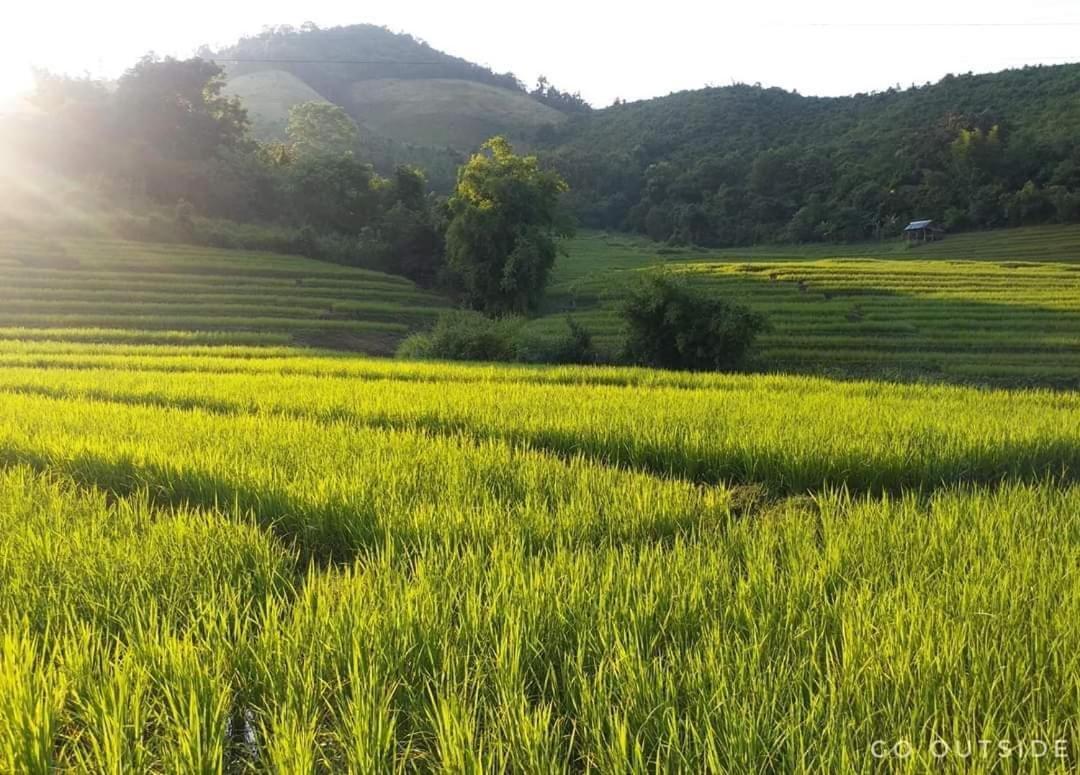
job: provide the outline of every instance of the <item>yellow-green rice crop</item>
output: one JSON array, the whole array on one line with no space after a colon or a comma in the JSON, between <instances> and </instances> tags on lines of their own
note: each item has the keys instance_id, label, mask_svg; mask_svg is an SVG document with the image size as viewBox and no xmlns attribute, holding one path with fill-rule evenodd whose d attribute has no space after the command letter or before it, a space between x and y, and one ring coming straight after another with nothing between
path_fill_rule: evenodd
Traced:
<instances>
[{"instance_id":1,"label":"yellow-green rice crop","mask_svg":"<svg viewBox=\"0 0 1080 775\"><path fill-rule=\"evenodd\" d=\"M371 772L375 771L608 772L1073 772L1080 738L1080 400L1075 393L846 382L799 377L665 374L648 370L474 366L377 361L277 348L7 340L0 352L0 772ZM1064 740L1065 759L934 758L931 746L938 740ZM914 753L904 760L874 758L875 741L909 741Z\"/></svg>"}]
</instances>

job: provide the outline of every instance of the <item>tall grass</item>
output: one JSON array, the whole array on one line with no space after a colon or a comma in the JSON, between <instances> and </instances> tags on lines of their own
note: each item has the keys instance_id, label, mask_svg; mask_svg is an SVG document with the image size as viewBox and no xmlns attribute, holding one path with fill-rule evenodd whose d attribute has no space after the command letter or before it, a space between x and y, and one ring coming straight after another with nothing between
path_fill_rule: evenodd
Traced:
<instances>
[{"instance_id":1,"label":"tall grass","mask_svg":"<svg viewBox=\"0 0 1080 775\"><path fill-rule=\"evenodd\" d=\"M223 772L228 739L226 722L232 707L237 649L245 647L264 600L286 594L294 572L294 559L237 512L227 517L210 511L154 509L146 492L115 500L99 489L77 490L70 481L16 467L0 475L0 772L42 772L71 769L89 772Z\"/></svg>"}]
</instances>

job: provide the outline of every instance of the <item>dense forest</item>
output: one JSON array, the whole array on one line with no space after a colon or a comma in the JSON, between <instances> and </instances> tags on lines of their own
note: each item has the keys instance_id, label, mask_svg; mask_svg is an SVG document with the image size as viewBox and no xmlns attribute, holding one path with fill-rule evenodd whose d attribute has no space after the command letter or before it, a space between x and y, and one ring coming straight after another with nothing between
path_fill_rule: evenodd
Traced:
<instances>
[{"instance_id":1,"label":"dense forest","mask_svg":"<svg viewBox=\"0 0 1080 775\"><path fill-rule=\"evenodd\" d=\"M932 218L951 230L1080 220L1080 65L1023 68L989 75L950 76L934 85L840 98L817 98L749 85L704 89L636 103L616 105L547 129L541 135L542 156L569 181L574 209L586 226L637 231L658 240L719 246L771 242L848 241L896 235L911 218Z\"/></svg>"},{"instance_id":2,"label":"dense forest","mask_svg":"<svg viewBox=\"0 0 1080 775\"><path fill-rule=\"evenodd\" d=\"M570 183L569 204L583 226L640 232L656 240L717 246L777 242L851 241L894 236L913 218L931 218L949 230L1080 221L1080 65L1032 67L993 74L950 76L935 84L838 98L808 97L779 89L745 85L690 91L594 111L578 95L560 90L543 78L529 91L513 73L501 74L438 51L412 37L366 25L343 28L273 28L219 53L231 76L281 66L348 111L363 125L366 106L356 104L357 82L389 78L416 83L417 95L398 92L396 99L432 104L432 92L423 92L419 83L448 78L486 84L517 93L558 111L550 121L541 113L517 128L510 115L488 110L476 120L502 120L497 129L534 149ZM435 148L404 144L392 132L365 132L360 151L383 172L402 161L426 168L435 190L446 192L453 185L454 168L473 147ZM460 125L463 116L425 115L434 124Z\"/></svg>"}]
</instances>

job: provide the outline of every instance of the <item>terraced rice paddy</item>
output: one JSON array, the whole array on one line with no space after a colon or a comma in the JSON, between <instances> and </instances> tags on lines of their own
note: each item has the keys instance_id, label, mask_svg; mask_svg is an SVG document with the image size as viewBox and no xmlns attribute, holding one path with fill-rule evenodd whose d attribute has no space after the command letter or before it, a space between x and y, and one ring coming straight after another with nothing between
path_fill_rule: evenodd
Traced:
<instances>
[{"instance_id":1,"label":"terraced rice paddy","mask_svg":"<svg viewBox=\"0 0 1080 775\"><path fill-rule=\"evenodd\" d=\"M33 336L102 341L140 341L255 344L303 343L387 353L409 331L427 326L447 304L441 297L421 290L403 278L291 257L177 246L157 246L110 240L52 240L4 233L0 246L0 330L35 329Z\"/></svg>"},{"instance_id":2,"label":"terraced rice paddy","mask_svg":"<svg viewBox=\"0 0 1080 775\"><path fill-rule=\"evenodd\" d=\"M564 269L552 305L557 310L569 309L610 352L620 346L620 324L613 310L619 278L661 262L709 290L764 312L772 323L752 366L756 370L932 379L960 382L1080 387L1080 230L1031 230L1018 237L1008 234L962 235L928 247L897 253L892 247L879 258L812 258L824 249L807 249L807 257L797 260L769 258L761 249L706 259L689 251L669 257L643 254L638 247L581 239L576 251L592 271ZM533 324L540 330L556 330L563 325L561 312ZM992 260L971 260L972 241L978 238ZM942 258L925 259L931 249Z\"/></svg>"},{"instance_id":3,"label":"terraced rice paddy","mask_svg":"<svg viewBox=\"0 0 1080 775\"><path fill-rule=\"evenodd\" d=\"M624 369L406 363L293 346L313 342L376 345L442 303L398 279L298 259L106 243L8 243L0 251L0 772L1076 772L1080 748L1080 392ZM1074 288L1068 266L676 258L699 281L772 307L775 329L763 343L776 358L782 334L804 337L789 350L827 353L821 316L860 303L886 329L903 321L927 327L936 310L981 322L998 349L967 353L978 379L1016 342L1012 363L1028 379L1068 380ZM938 756L943 741L952 749L1049 740L1053 754ZM883 335L865 343L878 357L911 356ZM935 336L912 335L957 344L941 315ZM1010 319L1013 329L976 313L983 305ZM911 755L881 759L874 755L904 742Z\"/></svg>"}]
</instances>

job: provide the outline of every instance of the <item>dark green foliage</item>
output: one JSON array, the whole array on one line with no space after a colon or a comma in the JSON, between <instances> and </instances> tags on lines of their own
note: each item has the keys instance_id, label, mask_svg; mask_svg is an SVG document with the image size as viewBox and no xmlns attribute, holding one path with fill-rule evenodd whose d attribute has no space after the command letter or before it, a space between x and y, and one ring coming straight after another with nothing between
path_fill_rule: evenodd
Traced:
<instances>
[{"instance_id":1,"label":"dark green foliage","mask_svg":"<svg viewBox=\"0 0 1080 775\"><path fill-rule=\"evenodd\" d=\"M539 300L559 250L559 240L572 232L560 219L559 196L567 187L559 176L541 168L536 158L517 156L505 138L497 137L485 144L481 153L474 156L460 172L456 192L449 202L450 218L446 239L447 261L468 306L494 314L517 313L534 308Z\"/></svg>"},{"instance_id":2,"label":"dark green foliage","mask_svg":"<svg viewBox=\"0 0 1080 775\"><path fill-rule=\"evenodd\" d=\"M160 60L148 55L122 76L117 86L113 114L120 140L135 154L146 153L151 158L186 161L203 160L214 157L219 149L236 147L246 140L248 117L237 99L221 95L224 85L223 70L215 63L196 58L181 60L170 58Z\"/></svg>"},{"instance_id":3,"label":"dark green foliage","mask_svg":"<svg viewBox=\"0 0 1080 775\"><path fill-rule=\"evenodd\" d=\"M774 242L849 241L896 236L911 219L928 217L954 230L1080 220L1080 65L1026 68L989 75L950 76L934 85L840 98L817 98L747 85L704 89L591 112L541 137L541 158L555 166L571 186L574 209L585 224L600 228L633 230L658 240L716 246Z\"/></svg>"},{"instance_id":4,"label":"dark green foliage","mask_svg":"<svg viewBox=\"0 0 1080 775\"><path fill-rule=\"evenodd\" d=\"M304 156L296 160L285 170L284 187L293 219L318 229L349 233L357 233L365 226L370 224L378 212L380 203L374 173L371 167L351 155L335 156Z\"/></svg>"},{"instance_id":5,"label":"dark green foliage","mask_svg":"<svg viewBox=\"0 0 1080 775\"><path fill-rule=\"evenodd\" d=\"M403 341L396 352L399 358L535 363L540 364L591 364L599 361L590 333L574 320L567 318L567 331L555 336L531 331L523 318L513 316L494 318L472 311L457 310L441 314L431 332L415 334Z\"/></svg>"},{"instance_id":6,"label":"dark green foliage","mask_svg":"<svg viewBox=\"0 0 1080 775\"><path fill-rule=\"evenodd\" d=\"M536 100L556 109L568 114L583 113L588 113L592 111L590 104L581 96L580 92L573 93L561 91L548 81L545 76L540 76L534 89L528 93Z\"/></svg>"},{"instance_id":7,"label":"dark green foliage","mask_svg":"<svg viewBox=\"0 0 1080 775\"><path fill-rule=\"evenodd\" d=\"M488 361L511 361L515 359L515 341L523 324L520 318L490 318L476 312L457 310L442 314L430 333L414 335L406 339L398 349L398 357L450 360Z\"/></svg>"},{"instance_id":8,"label":"dark green foliage","mask_svg":"<svg viewBox=\"0 0 1080 775\"><path fill-rule=\"evenodd\" d=\"M288 139L298 156L340 156L352 152L359 140L360 132L356 124L340 106L322 102L305 102L290 108L287 130Z\"/></svg>"},{"instance_id":9,"label":"dark green foliage","mask_svg":"<svg viewBox=\"0 0 1080 775\"><path fill-rule=\"evenodd\" d=\"M528 328L522 329L518 335L515 344L516 360L526 363L549 364L594 364L600 360L589 331L571 317L567 316L566 321L566 331L556 336L530 332Z\"/></svg>"},{"instance_id":10,"label":"dark green foliage","mask_svg":"<svg viewBox=\"0 0 1080 775\"><path fill-rule=\"evenodd\" d=\"M702 371L712 370L727 371L740 366L758 333L766 328L764 317L745 307L696 289L677 277L661 274L649 274L629 287L618 308L628 330L623 357L631 363L663 368Z\"/></svg>"},{"instance_id":11,"label":"dark green foliage","mask_svg":"<svg viewBox=\"0 0 1080 775\"><path fill-rule=\"evenodd\" d=\"M423 170L431 191L443 196L449 195L455 186L458 170L468 159L467 155L450 148L434 148L414 145L394 139L372 134L361 136L358 147L358 155L370 161L379 174L390 175L398 168L404 166Z\"/></svg>"}]
</instances>

